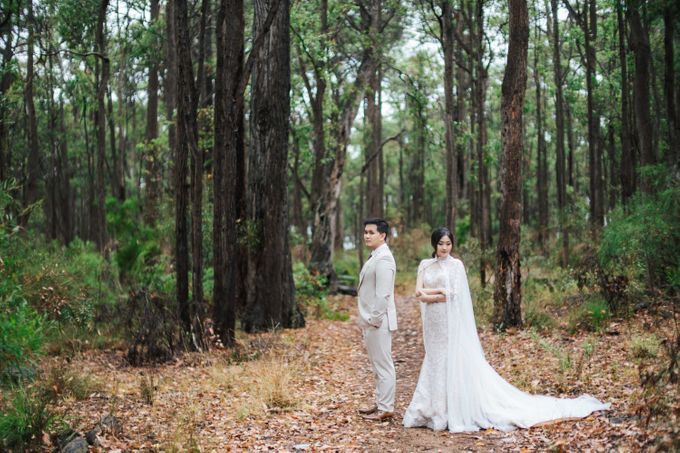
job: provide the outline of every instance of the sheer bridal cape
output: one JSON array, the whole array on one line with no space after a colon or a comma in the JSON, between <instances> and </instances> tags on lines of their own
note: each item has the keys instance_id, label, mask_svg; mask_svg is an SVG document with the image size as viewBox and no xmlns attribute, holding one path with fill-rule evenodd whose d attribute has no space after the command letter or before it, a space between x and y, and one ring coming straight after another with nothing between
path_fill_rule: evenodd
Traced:
<instances>
[{"instance_id":1,"label":"sheer bridal cape","mask_svg":"<svg viewBox=\"0 0 680 453\"><path fill-rule=\"evenodd\" d=\"M418 271L425 288L446 288L446 303L421 304L424 340L426 352L417 386L412 400L404 416L403 422L406 427L424 426L437 430L447 429L453 432L473 431L490 428L506 431L519 427L525 428L543 422L566 418L582 418L595 411L608 409L610 405L601 402L588 394L572 399L527 394L506 382L486 361L477 332L465 268L460 260L449 257L423 260Z\"/></svg>"}]
</instances>

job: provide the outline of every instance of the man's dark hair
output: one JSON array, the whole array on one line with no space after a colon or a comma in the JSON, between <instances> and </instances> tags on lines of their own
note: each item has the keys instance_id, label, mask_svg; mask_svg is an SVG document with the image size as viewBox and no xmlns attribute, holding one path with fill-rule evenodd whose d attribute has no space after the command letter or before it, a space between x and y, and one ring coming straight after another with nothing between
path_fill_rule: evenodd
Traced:
<instances>
[{"instance_id":1,"label":"man's dark hair","mask_svg":"<svg viewBox=\"0 0 680 453\"><path fill-rule=\"evenodd\" d=\"M376 225L377 227L378 232L383 233L387 236L389 232L389 226L387 222L383 219L379 218L369 218L363 221L364 226L369 225Z\"/></svg>"}]
</instances>

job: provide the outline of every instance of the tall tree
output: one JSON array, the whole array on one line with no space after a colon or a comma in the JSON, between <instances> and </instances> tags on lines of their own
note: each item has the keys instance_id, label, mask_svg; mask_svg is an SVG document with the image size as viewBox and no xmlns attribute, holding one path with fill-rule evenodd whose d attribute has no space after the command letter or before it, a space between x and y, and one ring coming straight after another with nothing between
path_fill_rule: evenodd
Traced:
<instances>
[{"instance_id":1,"label":"tall tree","mask_svg":"<svg viewBox=\"0 0 680 453\"><path fill-rule=\"evenodd\" d=\"M536 188L538 199L538 242L541 249L544 253L547 239L549 216L548 193L547 148L545 138L542 87L542 81L539 66L539 48L542 48L540 30L536 22L536 32L534 52L534 63L533 68L534 82L536 93L536 111L537 149L537 169Z\"/></svg>"},{"instance_id":2,"label":"tall tree","mask_svg":"<svg viewBox=\"0 0 680 453\"><path fill-rule=\"evenodd\" d=\"M529 28L528 23L528 10L526 0L509 0L509 39L507 61L502 87L502 151L500 171L501 191L500 232L497 246L494 297L494 325L500 328L522 325L521 307L520 233L521 211L521 167L524 96L526 87L528 43Z\"/></svg>"},{"instance_id":3,"label":"tall tree","mask_svg":"<svg viewBox=\"0 0 680 453\"><path fill-rule=\"evenodd\" d=\"M12 2L9 6L2 14L0 24L0 32L3 36L5 46L2 51L2 60L0 68L0 98L4 99L6 94L10 88L13 78L13 73L10 69L10 65L14 56L13 27L13 21L15 14L19 14L15 11L16 5ZM4 102L0 104L0 181L5 180L8 176L10 164L9 159L10 150L9 143L9 129L7 126L7 108Z\"/></svg>"},{"instance_id":4,"label":"tall tree","mask_svg":"<svg viewBox=\"0 0 680 453\"><path fill-rule=\"evenodd\" d=\"M666 159L669 163L677 162L680 155L680 124L675 103L675 81L674 48L675 22L678 9L676 4L675 10L669 1L668 2L664 9L663 15L664 19L664 87L669 134L669 146Z\"/></svg>"},{"instance_id":5,"label":"tall tree","mask_svg":"<svg viewBox=\"0 0 680 453\"><path fill-rule=\"evenodd\" d=\"M366 107L365 111L368 129L368 139L365 156L367 167L367 187L366 191L367 203L367 214L371 217L383 217L384 211L383 200L384 188L380 182L382 170L381 164L381 150L382 122L381 107L378 94L381 86L380 68L382 55L382 44L380 39L382 26L382 0L370 0L370 6L364 9L369 11L370 19L370 24L368 28L369 48L369 58L373 61L372 70L369 76L366 98Z\"/></svg>"},{"instance_id":6,"label":"tall tree","mask_svg":"<svg viewBox=\"0 0 680 453\"><path fill-rule=\"evenodd\" d=\"M176 251L177 295L182 325L190 348L200 350L205 347L202 322L203 311L202 276L202 232L200 195L202 191L202 160L199 155L196 115L197 96L193 75L186 0L174 0L175 46L177 50L177 78L176 83L177 105L175 177L176 229ZM191 158L192 216L192 262L193 266L192 283L192 298L189 302L189 284L188 280L189 256L187 218L189 191L187 185L187 158Z\"/></svg>"},{"instance_id":7,"label":"tall tree","mask_svg":"<svg viewBox=\"0 0 680 453\"><path fill-rule=\"evenodd\" d=\"M96 47L98 54L95 70L97 83L97 109L95 114L97 135L97 146L95 180L96 207L93 230L95 234L94 238L100 252L104 251L107 239L105 216L105 195L106 189L104 180L106 155L106 112L105 99L108 85L110 68L110 61L106 52L105 31L106 15L108 7L108 0L101 0L99 7L96 25Z\"/></svg>"},{"instance_id":8,"label":"tall tree","mask_svg":"<svg viewBox=\"0 0 680 453\"><path fill-rule=\"evenodd\" d=\"M28 4L26 22L28 30L27 53L27 68L24 95L26 107L28 140L29 152L26 171L27 175L24 192L24 210L18 221L19 226L25 229L27 226L30 213L29 207L38 200L38 176L40 173L40 151L38 141L37 121L34 97L34 85L35 77L34 62L35 28L35 21L33 5L33 1L29 0Z\"/></svg>"},{"instance_id":9,"label":"tall tree","mask_svg":"<svg viewBox=\"0 0 680 453\"><path fill-rule=\"evenodd\" d=\"M159 66L157 58L152 51L147 56L149 63L149 70L147 90L147 101L145 143L145 179L144 216L144 220L147 225L153 225L156 221L158 214L158 205L160 197L160 158L159 147L156 141L158 137L158 114ZM158 23L160 12L159 0L150 0L150 11L151 29L155 31Z\"/></svg>"},{"instance_id":10,"label":"tall tree","mask_svg":"<svg viewBox=\"0 0 680 453\"><path fill-rule=\"evenodd\" d=\"M640 152L642 166L656 164L656 159L653 142L649 100L650 68L650 49L648 32L642 21L638 10L644 4L644 0L632 0L627 2L626 14L630 27L630 45L635 57L634 94L635 117L637 127L638 145ZM648 177L642 176L640 189L647 192L652 191L652 184Z\"/></svg>"},{"instance_id":11,"label":"tall tree","mask_svg":"<svg viewBox=\"0 0 680 453\"><path fill-rule=\"evenodd\" d=\"M240 215L238 211L239 199L244 196L239 180L245 170L240 165L243 158L243 117L244 93L241 84L244 79L244 9L243 0L220 0L216 22L216 53L217 61L215 85L214 150L214 179L213 252L214 262L213 316L217 333L224 345L230 346L234 343L239 292L239 262L242 258L238 254L237 240Z\"/></svg>"},{"instance_id":12,"label":"tall tree","mask_svg":"<svg viewBox=\"0 0 680 453\"><path fill-rule=\"evenodd\" d=\"M556 133L555 156L555 167L559 224L562 240L561 240L560 263L563 267L567 266L569 259L569 231L566 225L565 209L567 201L565 162L565 138L564 115L563 75L561 59L561 49L557 0L550 0L550 7L552 23L551 36L554 81L555 87L555 119Z\"/></svg>"},{"instance_id":13,"label":"tall tree","mask_svg":"<svg viewBox=\"0 0 680 453\"><path fill-rule=\"evenodd\" d=\"M268 13L273 4L278 4L275 16L264 38L265 42L255 53L255 64L253 68L250 125L252 139L248 170L248 227L253 233L250 237L248 253L247 303L242 324L246 331L258 331L278 326L293 327L303 325L304 320L296 304L290 252L288 238L287 173L290 77L290 4L289 0L255 0L253 33L256 37L264 27Z\"/></svg>"},{"instance_id":14,"label":"tall tree","mask_svg":"<svg viewBox=\"0 0 680 453\"><path fill-rule=\"evenodd\" d=\"M631 128L629 122L630 115L629 106L629 85L627 67L626 32L625 24L623 16L623 7L622 0L617 0L616 4L619 47L619 56L621 76L621 124L620 131L621 153L621 166L620 170L621 180L621 192L622 200L624 203L634 194L634 163L635 161L632 148Z\"/></svg>"},{"instance_id":15,"label":"tall tree","mask_svg":"<svg viewBox=\"0 0 680 453\"><path fill-rule=\"evenodd\" d=\"M598 107L596 103L596 68L597 64L595 44L597 37L597 9L596 0L585 0L582 11L576 11L567 0L563 1L572 17L578 24L582 30L584 37L585 56L584 61L586 70L587 108L588 136L589 162L589 186L590 208L590 220L593 231L597 231L604 223L603 192L600 135L600 120Z\"/></svg>"}]
</instances>

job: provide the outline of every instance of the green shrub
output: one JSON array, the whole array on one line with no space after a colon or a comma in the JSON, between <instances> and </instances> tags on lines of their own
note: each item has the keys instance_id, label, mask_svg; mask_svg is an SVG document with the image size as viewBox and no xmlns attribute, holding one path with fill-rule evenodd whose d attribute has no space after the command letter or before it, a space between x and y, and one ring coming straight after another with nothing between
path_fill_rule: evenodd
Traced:
<instances>
[{"instance_id":1,"label":"green shrub","mask_svg":"<svg viewBox=\"0 0 680 453\"><path fill-rule=\"evenodd\" d=\"M679 265L680 247L680 185L677 180L669 178L673 182L667 182L668 187L653 194L638 193L630 201L627 207L619 207L612 213L611 220L603 232L598 254L600 263L605 271L611 274L620 274L632 280L636 279L644 282L648 288L661 287L669 287L679 290L677 274ZM662 172L657 178L663 181L667 180Z\"/></svg>"},{"instance_id":2,"label":"green shrub","mask_svg":"<svg viewBox=\"0 0 680 453\"><path fill-rule=\"evenodd\" d=\"M578 307L570 313L569 322L570 330L575 331L580 329L584 329L590 331L600 331L604 328L611 316L610 308L606 301L598 295L586 300L584 304Z\"/></svg>"},{"instance_id":3,"label":"green shrub","mask_svg":"<svg viewBox=\"0 0 680 453\"><path fill-rule=\"evenodd\" d=\"M16 302L4 296L0 301L0 379L5 380L19 380L33 376L33 358L35 354L39 353L46 340L47 330L49 325L43 317L35 312L25 301ZM13 292L14 297L18 295Z\"/></svg>"},{"instance_id":4,"label":"green shrub","mask_svg":"<svg viewBox=\"0 0 680 453\"><path fill-rule=\"evenodd\" d=\"M58 416L47 406L52 400L49 394L36 385L28 387L19 387L13 390L5 400L0 408L0 446L0 450L8 449L29 450L41 441L43 432L47 432L59 422Z\"/></svg>"},{"instance_id":5,"label":"green shrub","mask_svg":"<svg viewBox=\"0 0 680 453\"><path fill-rule=\"evenodd\" d=\"M326 276L312 275L302 262L296 262L293 266L293 274L295 283L297 300L303 311L306 317L310 315L319 319L346 320L349 318L348 314L340 311L331 306L328 300L328 294L327 281Z\"/></svg>"}]
</instances>

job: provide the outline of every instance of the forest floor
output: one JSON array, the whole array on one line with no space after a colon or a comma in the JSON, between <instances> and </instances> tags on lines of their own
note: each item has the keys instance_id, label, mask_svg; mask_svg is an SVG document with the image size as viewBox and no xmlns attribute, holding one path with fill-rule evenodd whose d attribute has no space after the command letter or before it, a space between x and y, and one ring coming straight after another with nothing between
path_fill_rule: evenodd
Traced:
<instances>
[{"instance_id":1,"label":"forest floor","mask_svg":"<svg viewBox=\"0 0 680 453\"><path fill-rule=\"evenodd\" d=\"M658 392L671 400L654 400L656 414L665 414L645 427L645 406L637 363L632 352L643 336L670 337L674 329L672 317L639 313L635 318L611 322L602 333L569 333L559 328L541 334L527 330L499 335L488 328L479 330L486 357L495 369L511 383L531 393L571 396L587 393L612 404L611 411L596 413L584 419L507 432L491 430L462 434L403 428L402 417L415 387L423 355L419 308L411 297L400 296L397 301L400 328L394 337L393 350L397 372L396 419L381 424L361 419L356 411L359 406L370 402L374 387L372 373L354 319L354 298L346 297L340 301L352 315L351 321L310 320L304 329L240 336L238 353L218 349L205 354L186 354L171 364L142 368L126 366L123 351L88 351L66 362L55 356L42 364L79 373L95 385L85 399L63 398L57 409L68 417L72 427L82 433L92 430L104 416L113 415L118 422L99 433L97 451L299 451L634 451L649 449L655 439L678 440L678 387Z\"/></svg>"}]
</instances>

